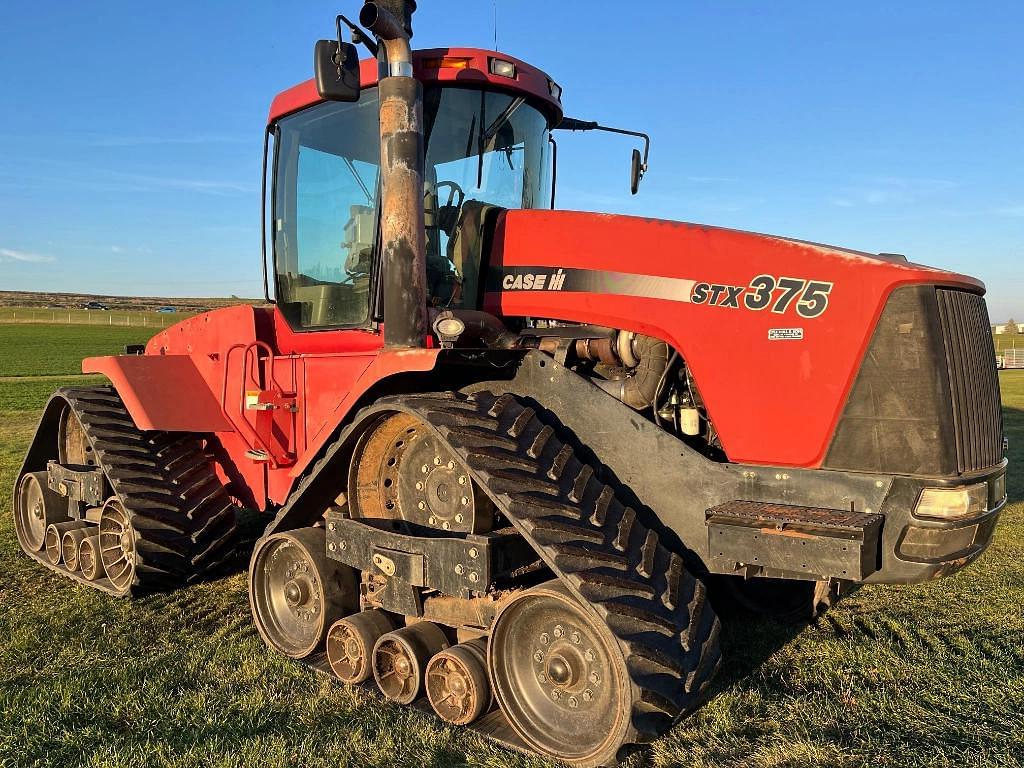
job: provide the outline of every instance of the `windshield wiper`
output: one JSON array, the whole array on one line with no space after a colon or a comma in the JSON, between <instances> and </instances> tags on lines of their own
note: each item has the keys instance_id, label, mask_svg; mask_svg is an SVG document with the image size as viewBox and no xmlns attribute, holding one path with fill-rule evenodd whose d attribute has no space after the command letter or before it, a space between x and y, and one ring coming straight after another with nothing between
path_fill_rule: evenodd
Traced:
<instances>
[{"instance_id":1,"label":"windshield wiper","mask_svg":"<svg viewBox=\"0 0 1024 768\"><path fill-rule=\"evenodd\" d=\"M373 205L374 201L373 197L369 189L359 174L352 161L346 157L342 157L345 163L355 179L357 183L366 197L368 204Z\"/></svg>"},{"instance_id":2,"label":"windshield wiper","mask_svg":"<svg viewBox=\"0 0 1024 768\"><path fill-rule=\"evenodd\" d=\"M493 138L504 124L510 120L512 116L525 102L525 97L517 97L506 108L491 124L484 133L483 138L483 142L485 143Z\"/></svg>"}]
</instances>

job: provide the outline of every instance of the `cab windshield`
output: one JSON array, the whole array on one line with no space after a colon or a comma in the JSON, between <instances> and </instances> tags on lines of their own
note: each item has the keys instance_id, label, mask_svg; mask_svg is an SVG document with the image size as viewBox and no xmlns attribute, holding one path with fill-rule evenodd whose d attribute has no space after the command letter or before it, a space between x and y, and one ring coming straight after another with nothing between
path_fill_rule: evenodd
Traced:
<instances>
[{"instance_id":1,"label":"cab windshield","mask_svg":"<svg viewBox=\"0 0 1024 768\"><path fill-rule=\"evenodd\" d=\"M275 166L272 228L278 304L292 327L302 329L370 326L380 187L377 89L365 89L357 103L323 103L279 120L275 136ZM424 128L426 148L424 187L427 252L428 300L435 306L477 308L481 299L480 257L487 229L499 209L547 207L550 201L550 164L547 122L543 114L520 97L498 92L450 86L427 86L424 95Z\"/></svg>"}]
</instances>

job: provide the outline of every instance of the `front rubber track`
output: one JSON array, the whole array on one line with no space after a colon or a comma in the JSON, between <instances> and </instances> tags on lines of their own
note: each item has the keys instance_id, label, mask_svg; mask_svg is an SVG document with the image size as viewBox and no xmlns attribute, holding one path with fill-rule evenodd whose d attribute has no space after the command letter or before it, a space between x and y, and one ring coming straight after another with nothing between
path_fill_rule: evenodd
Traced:
<instances>
[{"instance_id":1,"label":"front rubber track","mask_svg":"<svg viewBox=\"0 0 1024 768\"><path fill-rule=\"evenodd\" d=\"M670 551L655 532L642 524L634 510L622 502L612 487L599 479L600 470L584 461L560 435L562 427L545 424L533 409L513 396L483 392L468 396L452 393L384 398L375 405L412 413L435 430L467 466L474 479L581 603L609 627L620 642L634 690L631 736L626 743L651 741L694 708L721 661L718 639L721 626L706 598L705 586L688 572L679 553Z\"/></svg>"},{"instance_id":2,"label":"front rubber track","mask_svg":"<svg viewBox=\"0 0 1024 768\"><path fill-rule=\"evenodd\" d=\"M136 535L136 561L134 582L118 591L106 578L92 583L60 566L52 566L36 553L29 553L34 559L79 582L120 597L168 589L197 580L218 566L233 554L237 511L217 476L200 437L189 433L138 430L116 391L110 386L60 388L54 395L63 399L80 421L98 466L103 470L111 491L129 512Z\"/></svg>"}]
</instances>

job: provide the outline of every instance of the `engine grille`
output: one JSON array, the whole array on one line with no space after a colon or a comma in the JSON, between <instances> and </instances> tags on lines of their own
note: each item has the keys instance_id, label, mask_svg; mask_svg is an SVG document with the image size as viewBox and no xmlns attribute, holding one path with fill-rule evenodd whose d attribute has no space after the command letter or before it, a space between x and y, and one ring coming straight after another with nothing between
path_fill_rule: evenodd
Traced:
<instances>
[{"instance_id":1,"label":"engine grille","mask_svg":"<svg viewBox=\"0 0 1024 768\"><path fill-rule=\"evenodd\" d=\"M936 293L946 358L952 406L958 470L962 473L992 467L1002 459L1002 416L997 372L995 366L995 354L985 301L981 296L958 290L938 289Z\"/></svg>"}]
</instances>

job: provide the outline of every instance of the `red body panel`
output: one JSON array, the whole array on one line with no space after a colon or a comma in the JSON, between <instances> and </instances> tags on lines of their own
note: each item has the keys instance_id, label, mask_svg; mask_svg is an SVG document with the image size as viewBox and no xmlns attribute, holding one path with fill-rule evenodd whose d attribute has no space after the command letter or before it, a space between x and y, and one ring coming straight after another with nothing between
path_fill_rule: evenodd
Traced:
<instances>
[{"instance_id":1,"label":"red body panel","mask_svg":"<svg viewBox=\"0 0 1024 768\"><path fill-rule=\"evenodd\" d=\"M110 379L122 398L136 425L141 429L192 432L217 432L231 430L231 425L223 415L219 401L208 388L189 355L177 354L152 357L133 356L95 357L83 360L82 369L84 373L100 373ZM179 397L182 392L191 393L188 398Z\"/></svg>"},{"instance_id":2,"label":"red body panel","mask_svg":"<svg viewBox=\"0 0 1024 768\"><path fill-rule=\"evenodd\" d=\"M160 332L148 342L145 355L89 358L83 362L83 372L102 373L112 380L137 425L143 429L215 433L222 473L244 504L263 509L269 500L282 504L299 476L363 394L375 384L397 373L432 370L439 350L383 351L381 332L358 330L294 333L276 309L241 306L218 310L187 319ZM273 382L294 399L295 409L253 410L246 407L246 393L270 389ZM276 452L294 457L278 466L249 458L245 453L254 447L253 432ZM261 342L256 372L252 368L257 355L249 355L246 369L245 347Z\"/></svg>"},{"instance_id":3,"label":"red body panel","mask_svg":"<svg viewBox=\"0 0 1024 768\"><path fill-rule=\"evenodd\" d=\"M983 285L972 278L892 259L764 235L676 222L584 213L540 211L508 211L496 230L492 265L498 272L530 274L530 267L552 267L604 273L591 290L513 288L513 277L500 278L485 297L485 309L506 316L550 318L622 328L663 338L677 348L688 363L730 461L815 468L820 465L884 303L894 288L914 282L959 286L982 292ZM759 274L831 283L827 308L816 318L799 317L792 303L784 313L748 309L743 303L751 282ZM694 303L693 290L701 283L748 287L740 296L738 307ZM798 328L804 338L769 340L770 329L789 331L791 337ZM672 278L637 286L634 275ZM631 289L649 296L661 292L663 299L628 295Z\"/></svg>"},{"instance_id":4,"label":"red body panel","mask_svg":"<svg viewBox=\"0 0 1024 768\"><path fill-rule=\"evenodd\" d=\"M562 109L560 101L552 96L547 75L542 71L507 54L486 50L466 48L441 48L413 51L415 77L422 82L457 82L469 84L487 84L496 88L515 90L536 98L546 109L554 125L561 121ZM281 93L272 102L268 120L269 124L288 114L321 102L314 80L310 79ZM362 88L374 86L378 83L378 62L373 59L365 59L360 62ZM516 78L509 78L490 74L490 59L495 57L516 64ZM427 66L446 57L466 60L460 68Z\"/></svg>"}]
</instances>

